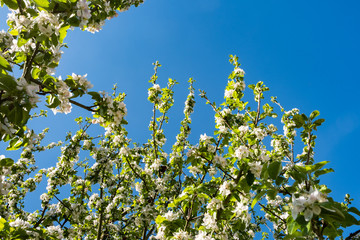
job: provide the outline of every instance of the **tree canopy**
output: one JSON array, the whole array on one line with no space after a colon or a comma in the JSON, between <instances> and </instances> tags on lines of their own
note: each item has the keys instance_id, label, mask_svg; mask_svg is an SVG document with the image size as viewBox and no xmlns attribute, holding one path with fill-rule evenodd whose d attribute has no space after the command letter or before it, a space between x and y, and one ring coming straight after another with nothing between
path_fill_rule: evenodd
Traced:
<instances>
[{"instance_id":1,"label":"tree canopy","mask_svg":"<svg viewBox=\"0 0 360 240\"><path fill-rule=\"evenodd\" d=\"M0 139L8 144L7 150L20 151L22 156L15 160L0 154L0 236L4 239L244 239L254 238L257 232L261 232L262 238L289 239L334 239L338 237L354 240L359 231L343 237L343 229L353 225L359 225L360 210L351 206L352 199L347 194L343 202L336 202L330 196L330 188L320 183L320 176L334 171L325 167L328 162L315 160L314 150L316 137L315 132L324 121L316 110L309 115L302 113L296 108L288 110L283 108L276 98L267 96L269 89L263 82L245 85L245 72L240 66L237 56L231 55L229 61L233 66L224 94L224 101L220 104L211 101L204 90L199 94L214 111L215 123L211 120L205 124L213 124L216 130L213 134L202 134L196 144L191 144L188 139L191 131L191 117L195 103L195 80L189 78L189 93L186 100L180 130L170 151L165 151L166 136L164 125L168 123L168 113L174 103L174 87L178 82L170 78L163 88L158 79L159 62L154 62L154 73L149 82L148 99L153 105L153 114L149 124L151 136L146 143L140 144L127 138L125 93L119 93L115 85L112 93L91 91L92 85L87 79L87 75L70 74L64 79L54 74L66 45L64 40L70 29L77 28L95 33L100 30L106 19L111 19L120 12L141 4L141 0L114 1L96 0L92 1L80 0L0 0L1 5L5 5L11 9L7 22L9 29L0 33ZM73 107L83 108L93 115L79 116L76 121L80 129L74 133L68 133L64 141L42 144L48 129L37 133L27 125L30 120L46 116L49 109L55 114L69 114ZM45 169L38 169L37 162L40 152L49 151L54 148L62 149L56 165ZM30 213L24 205L26 195L39 187L43 181L47 185L40 196L41 208ZM254 107L243 99L246 87L252 90ZM85 95L92 99L92 105L85 105L80 101ZM90 129L100 127L103 133L99 135L92 135ZM302 152L297 154L294 147L301 144ZM46 102L46 109L39 108L41 100ZM70 189L67 197L63 198L64 188Z\"/></svg>"}]
</instances>

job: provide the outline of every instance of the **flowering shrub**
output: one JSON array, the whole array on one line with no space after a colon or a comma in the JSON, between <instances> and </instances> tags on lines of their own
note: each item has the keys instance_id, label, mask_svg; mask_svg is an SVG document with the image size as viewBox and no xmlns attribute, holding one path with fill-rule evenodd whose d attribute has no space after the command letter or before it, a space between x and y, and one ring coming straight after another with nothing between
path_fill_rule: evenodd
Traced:
<instances>
[{"instance_id":1,"label":"flowering shrub","mask_svg":"<svg viewBox=\"0 0 360 240\"><path fill-rule=\"evenodd\" d=\"M153 105L153 115L149 125L151 136L147 143L140 145L127 138L125 94L99 92L89 91L92 86L85 76L73 74L64 79L54 75L62 54L63 41L69 29L76 27L95 33L100 30L106 19L117 15L116 10L124 11L133 5L138 6L142 0L105 1L67 0L0 0L1 5L6 4L11 10L7 21L9 30L0 32L0 132L1 141L8 142L8 150L21 150L21 156L17 161L0 154L0 235L2 239L193 239L200 240L223 239L252 239L257 232L262 232L262 238L289 239L333 239L343 236L343 228L359 224L360 211L350 206L351 200L348 194L342 203L332 200L329 187L320 184L319 176L334 171L324 167L328 162L316 162L314 152L316 135L314 133L324 120L318 119L319 111L314 111L308 116L295 109L286 112L274 97L269 102L264 94L269 90L262 82L248 86L253 92L256 108L252 109L243 99L246 87L245 80L245 71L241 69L236 56L229 56L234 68L229 77L224 96L225 101L220 105L211 102L203 90L200 95L214 110L216 130L213 135L202 134L198 143L194 145L189 142L191 118L195 103L194 79L189 79L189 93L185 102L184 115L176 140L169 153L164 150L166 139L163 127L168 121L168 113L174 103L173 89L177 82L169 78L166 87L161 87L158 81L158 69L161 65L156 61L154 74L150 80L151 86L148 91L148 99ZM26 125L30 117L46 116L44 110L38 115L30 115L31 110L36 108L42 96L46 96L47 107L55 113L70 113L74 104L92 113L91 117L76 119L80 129L75 133L67 135L65 141L42 145L47 129L40 133L36 133ZM37 169L37 153L60 147L61 152L56 165L45 169ZM35 190L43 181L48 184L39 197L41 208L30 213L24 206L24 200L27 194ZM77 98L88 94L93 100L92 106L84 106ZM91 136L89 129L95 125L101 126L104 133L100 136ZM71 192L66 198L60 197L65 185ZM303 143L302 153L296 154L294 145ZM22 73L16 79L11 73L14 69ZM355 238L358 231L350 235L347 239ZM269 231L264 232L264 226L269 226ZM276 121L280 113L282 122ZM83 159L84 154L91 157Z\"/></svg>"}]
</instances>

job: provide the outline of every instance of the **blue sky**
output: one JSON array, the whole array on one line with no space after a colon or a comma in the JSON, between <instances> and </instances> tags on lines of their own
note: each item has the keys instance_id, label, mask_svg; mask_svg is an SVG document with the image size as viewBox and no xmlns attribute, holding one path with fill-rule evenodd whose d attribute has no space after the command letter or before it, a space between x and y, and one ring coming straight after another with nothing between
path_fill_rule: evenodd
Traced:
<instances>
[{"instance_id":1,"label":"blue sky","mask_svg":"<svg viewBox=\"0 0 360 240\"><path fill-rule=\"evenodd\" d=\"M233 68L228 62L228 54L237 54L246 73L245 80L248 85L262 80L271 89L267 97L276 96L285 109L299 108L302 113L309 114L316 108L327 121L319 128L315 156L316 161L331 161L329 166L336 170L321 181L333 190L332 196L340 202L347 192L355 199L354 205L360 207L360 189L358 174L360 163L358 139L360 132L360 109L358 105L360 92L359 62L360 50L360 26L359 1L351 0L344 2L328 0L310 1L292 1L280 0L274 1L206 0L177 1L169 0L147 0L143 5L120 14L117 18L107 22L102 31L94 35L90 33L76 30L69 33L65 41L69 46L65 51L56 74L64 76L74 72L78 74L88 74L88 79L95 85L94 90L111 90L112 84L117 83L120 91L127 92L126 104L128 109L129 137L138 142L144 143L149 135L147 128L151 115L151 106L147 101L148 80L153 73L152 62L159 60L163 67L159 69L159 82L163 87L168 77L175 78L180 84L175 87L175 104L167 131L168 144L173 144L182 116L182 110L187 92L187 79L192 76L196 81L195 87L206 91L211 100L221 103L228 75ZM213 111L199 97L193 117L192 142L196 141L201 133L212 135ZM50 135L64 134L62 129L76 129L71 119L84 112L78 109L68 116L55 116L56 121L45 120L39 124L51 127ZM0 27L6 29L5 23L6 13L5 9L0 9Z\"/></svg>"}]
</instances>

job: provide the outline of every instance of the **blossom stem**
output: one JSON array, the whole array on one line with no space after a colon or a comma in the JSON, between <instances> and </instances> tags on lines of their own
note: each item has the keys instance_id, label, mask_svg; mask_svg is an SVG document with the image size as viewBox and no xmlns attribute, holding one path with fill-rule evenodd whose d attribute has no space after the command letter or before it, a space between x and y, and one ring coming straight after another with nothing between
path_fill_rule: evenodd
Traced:
<instances>
[{"instance_id":1,"label":"blossom stem","mask_svg":"<svg viewBox=\"0 0 360 240\"><path fill-rule=\"evenodd\" d=\"M30 58L31 59L27 59L27 61L26 61L24 70L22 76L23 77L27 80L30 81L31 77L30 73L31 71L32 62L33 62L35 57L38 52L40 46L40 42L37 42L36 45L35 49Z\"/></svg>"},{"instance_id":2,"label":"blossom stem","mask_svg":"<svg viewBox=\"0 0 360 240\"><path fill-rule=\"evenodd\" d=\"M47 205L46 205L42 212L41 218L35 223L34 228L35 229L39 226L44 219L44 216L46 211L48 207Z\"/></svg>"},{"instance_id":3,"label":"blossom stem","mask_svg":"<svg viewBox=\"0 0 360 240\"><path fill-rule=\"evenodd\" d=\"M24 15L23 9L22 8L20 0L17 0L17 5L18 3L19 10L22 15Z\"/></svg>"},{"instance_id":4,"label":"blossom stem","mask_svg":"<svg viewBox=\"0 0 360 240\"><path fill-rule=\"evenodd\" d=\"M280 220L286 225L286 221L283 219L270 209L263 205L262 203L258 202L258 203L262 208L270 213L274 216L278 218Z\"/></svg>"},{"instance_id":5,"label":"blossom stem","mask_svg":"<svg viewBox=\"0 0 360 240\"><path fill-rule=\"evenodd\" d=\"M255 122L255 127L256 127L260 119L259 120L260 116L260 105L261 101L260 97L261 93L260 91L258 98L260 99L258 99L257 114Z\"/></svg>"},{"instance_id":6,"label":"blossom stem","mask_svg":"<svg viewBox=\"0 0 360 240\"><path fill-rule=\"evenodd\" d=\"M97 236L97 240L100 240L102 235L102 230L103 214L103 206L100 205L100 215L98 229ZM100 187L100 199L102 202L103 198L103 187L101 186L104 180L104 176L103 175L101 180Z\"/></svg>"},{"instance_id":7,"label":"blossom stem","mask_svg":"<svg viewBox=\"0 0 360 240\"><path fill-rule=\"evenodd\" d=\"M356 230L358 231L351 233L347 238L346 236L345 240L349 240L354 239L355 236L360 233L360 230Z\"/></svg>"}]
</instances>

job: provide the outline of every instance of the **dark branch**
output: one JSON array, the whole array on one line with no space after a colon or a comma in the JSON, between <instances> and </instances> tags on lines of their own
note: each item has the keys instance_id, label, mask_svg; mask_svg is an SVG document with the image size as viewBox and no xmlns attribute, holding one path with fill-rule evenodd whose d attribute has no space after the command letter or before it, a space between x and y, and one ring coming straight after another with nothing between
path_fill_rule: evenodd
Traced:
<instances>
[{"instance_id":1,"label":"dark branch","mask_svg":"<svg viewBox=\"0 0 360 240\"><path fill-rule=\"evenodd\" d=\"M358 231L351 233L347 238L346 236L345 240L350 240L354 238L354 237L360 233L360 230L356 230Z\"/></svg>"}]
</instances>

